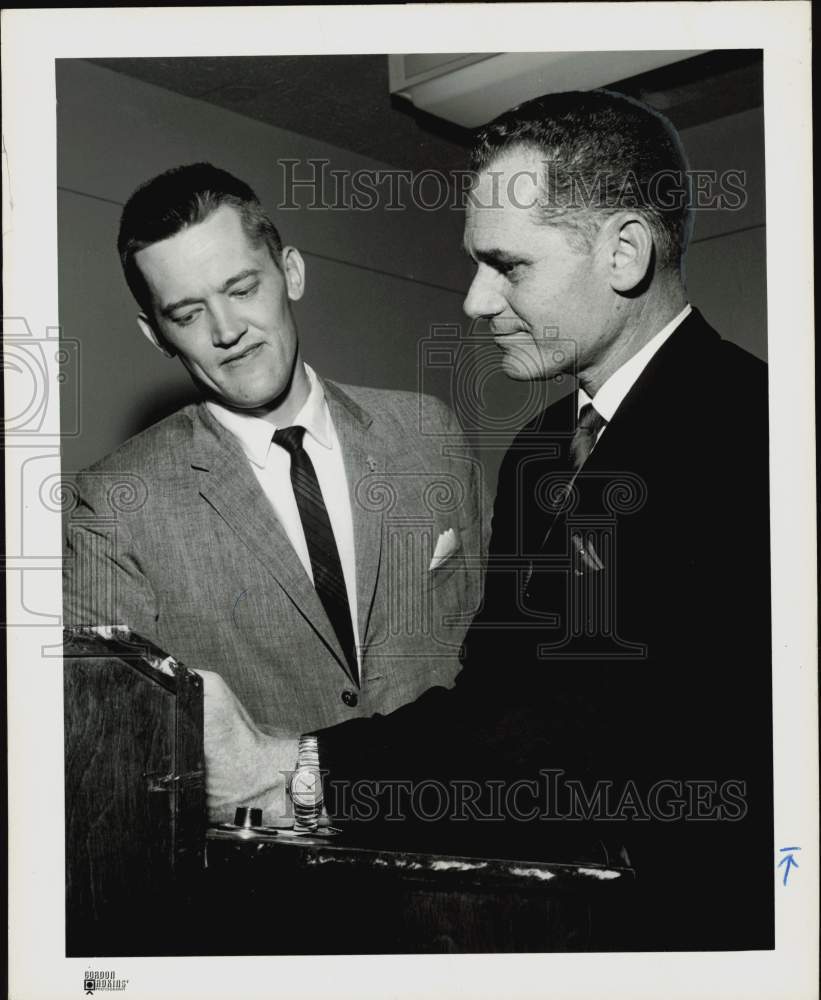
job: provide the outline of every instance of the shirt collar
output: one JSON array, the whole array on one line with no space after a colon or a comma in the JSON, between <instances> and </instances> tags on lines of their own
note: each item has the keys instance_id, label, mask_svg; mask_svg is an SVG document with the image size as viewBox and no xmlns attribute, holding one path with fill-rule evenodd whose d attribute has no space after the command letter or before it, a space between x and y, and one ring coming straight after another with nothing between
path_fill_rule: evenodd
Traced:
<instances>
[{"instance_id":1,"label":"shirt collar","mask_svg":"<svg viewBox=\"0 0 821 1000\"><path fill-rule=\"evenodd\" d=\"M664 343L693 310L688 303L683 310L676 316L643 347L609 377L592 399L580 386L578 390L578 413L586 403L592 402L597 412L607 421L611 421L616 411L651 359Z\"/></svg>"},{"instance_id":2,"label":"shirt collar","mask_svg":"<svg viewBox=\"0 0 821 1000\"><path fill-rule=\"evenodd\" d=\"M245 454L252 463L262 468L266 465L273 435L279 426L259 417L234 410L209 400L206 405L216 420L239 440ZM304 367L310 384L309 395L290 425L304 427L307 433L325 448L331 449L333 445L329 410L322 384L311 367L305 363Z\"/></svg>"}]
</instances>

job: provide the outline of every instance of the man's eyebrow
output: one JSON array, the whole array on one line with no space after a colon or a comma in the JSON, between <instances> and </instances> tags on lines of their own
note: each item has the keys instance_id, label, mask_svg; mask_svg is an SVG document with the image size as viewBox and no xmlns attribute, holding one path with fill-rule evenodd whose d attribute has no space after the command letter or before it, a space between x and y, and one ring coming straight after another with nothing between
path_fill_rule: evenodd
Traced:
<instances>
[{"instance_id":1,"label":"man's eyebrow","mask_svg":"<svg viewBox=\"0 0 821 1000\"><path fill-rule=\"evenodd\" d=\"M220 288L220 292L223 293L229 290L233 285L253 276L257 276L260 272L258 268L250 268L242 271L228 279Z\"/></svg>"},{"instance_id":2,"label":"man's eyebrow","mask_svg":"<svg viewBox=\"0 0 821 1000\"><path fill-rule=\"evenodd\" d=\"M161 308L160 313L163 317L170 318L173 313L180 309L185 307L199 304L202 300L194 298L185 298L169 304Z\"/></svg>"},{"instance_id":3,"label":"man's eyebrow","mask_svg":"<svg viewBox=\"0 0 821 1000\"><path fill-rule=\"evenodd\" d=\"M471 255L476 261L488 264L493 267L510 267L522 264L531 263L531 258L519 254L515 254L496 248L491 248L486 250L475 250Z\"/></svg>"},{"instance_id":4,"label":"man's eyebrow","mask_svg":"<svg viewBox=\"0 0 821 1000\"><path fill-rule=\"evenodd\" d=\"M219 293L225 293L234 285L248 278L260 274L259 269L255 268L248 268L228 278L219 289ZM199 304L203 300L196 298L190 297L173 302L162 308L161 313L164 317L170 317L172 313L181 308Z\"/></svg>"}]
</instances>

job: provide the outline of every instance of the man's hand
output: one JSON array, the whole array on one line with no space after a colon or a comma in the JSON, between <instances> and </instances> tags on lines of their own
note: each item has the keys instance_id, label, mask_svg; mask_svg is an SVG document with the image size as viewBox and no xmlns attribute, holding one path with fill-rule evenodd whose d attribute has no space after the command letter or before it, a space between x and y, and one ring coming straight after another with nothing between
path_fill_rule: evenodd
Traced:
<instances>
[{"instance_id":1,"label":"man's hand","mask_svg":"<svg viewBox=\"0 0 821 1000\"><path fill-rule=\"evenodd\" d=\"M236 807L241 805L263 809L263 825L286 827L293 826L293 815L286 787L286 773L293 771L297 757L298 738L282 738L266 735L257 728L243 706L219 674L209 671L197 671L204 681L204 743L206 770L206 787L209 821L213 823L233 822Z\"/></svg>"}]
</instances>

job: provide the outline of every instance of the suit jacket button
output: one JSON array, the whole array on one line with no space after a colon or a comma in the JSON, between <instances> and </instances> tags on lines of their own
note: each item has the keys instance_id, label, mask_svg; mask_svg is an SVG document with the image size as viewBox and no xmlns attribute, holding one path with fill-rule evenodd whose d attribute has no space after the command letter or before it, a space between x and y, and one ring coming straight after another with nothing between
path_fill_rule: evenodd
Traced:
<instances>
[{"instance_id":1,"label":"suit jacket button","mask_svg":"<svg viewBox=\"0 0 821 1000\"><path fill-rule=\"evenodd\" d=\"M344 704L349 707L355 707L358 703L358 696L355 691L347 690L343 690L341 697Z\"/></svg>"}]
</instances>

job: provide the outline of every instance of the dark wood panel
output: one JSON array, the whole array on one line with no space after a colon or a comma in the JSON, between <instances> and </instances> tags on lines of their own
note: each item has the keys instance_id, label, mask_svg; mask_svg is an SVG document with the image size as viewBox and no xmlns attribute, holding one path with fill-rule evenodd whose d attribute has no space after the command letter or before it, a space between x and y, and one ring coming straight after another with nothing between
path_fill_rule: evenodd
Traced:
<instances>
[{"instance_id":1,"label":"dark wood panel","mask_svg":"<svg viewBox=\"0 0 821 1000\"><path fill-rule=\"evenodd\" d=\"M260 834L245 839L222 829L209 831L207 876L204 885L202 942L217 937L222 954L315 954L466 953L617 950L630 932L623 917L635 883L632 870L589 864L468 857L361 846L344 837L329 839ZM220 914L231 915L229 927L219 921Z\"/></svg>"},{"instance_id":2,"label":"dark wood panel","mask_svg":"<svg viewBox=\"0 0 821 1000\"><path fill-rule=\"evenodd\" d=\"M64 670L65 805L66 815L66 946L68 955L151 954L157 946L158 917L172 907L191 874L202 869L205 815L203 777L201 680L183 668L162 673L140 654L113 655L104 643L74 636L65 647Z\"/></svg>"}]
</instances>

